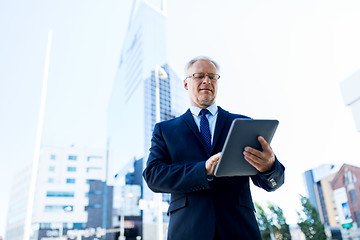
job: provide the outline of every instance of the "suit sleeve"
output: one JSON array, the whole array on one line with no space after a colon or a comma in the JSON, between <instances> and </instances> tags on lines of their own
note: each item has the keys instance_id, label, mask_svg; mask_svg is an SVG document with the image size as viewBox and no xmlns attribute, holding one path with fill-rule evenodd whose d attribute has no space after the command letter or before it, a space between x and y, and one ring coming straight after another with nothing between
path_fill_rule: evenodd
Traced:
<instances>
[{"instance_id":1,"label":"suit sleeve","mask_svg":"<svg viewBox=\"0 0 360 240\"><path fill-rule=\"evenodd\" d=\"M285 167L279 162L277 158L276 159L274 165L274 170L269 173L259 173L251 178L253 182L256 186L260 187L269 192L274 191L284 184L284 175Z\"/></svg>"},{"instance_id":2,"label":"suit sleeve","mask_svg":"<svg viewBox=\"0 0 360 240\"><path fill-rule=\"evenodd\" d=\"M193 162L181 164L176 164L172 163L167 145L162 134L160 124L156 124L153 133L151 141L151 146L146 168L144 169L143 176L150 189L155 192L170 193L183 193L192 192L210 189L206 176L205 161L199 162Z\"/></svg>"}]
</instances>

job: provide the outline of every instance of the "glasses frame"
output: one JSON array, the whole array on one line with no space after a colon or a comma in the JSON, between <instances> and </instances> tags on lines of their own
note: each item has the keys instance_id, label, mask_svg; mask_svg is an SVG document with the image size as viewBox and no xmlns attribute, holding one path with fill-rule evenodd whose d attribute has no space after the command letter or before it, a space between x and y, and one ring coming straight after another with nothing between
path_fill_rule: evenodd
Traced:
<instances>
[{"instance_id":1,"label":"glasses frame","mask_svg":"<svg viewBox=\"0 0 360 240\"><path fill-rule=\"evenodd\" d=\"M204 74L204 77L202 78L198 78L199 80L203 80L207 75L210 80L211 81L215 82L216 81L220 78L220 75L216 73L215 74L211 73L210 74L208 73L194 73L192 74L187 76L186 79L188 78L192 78L196 79L195 76L195 74ZM217 77L218 78L211 78L210 75L213 75Z\"/></svg>"}]
</instances>

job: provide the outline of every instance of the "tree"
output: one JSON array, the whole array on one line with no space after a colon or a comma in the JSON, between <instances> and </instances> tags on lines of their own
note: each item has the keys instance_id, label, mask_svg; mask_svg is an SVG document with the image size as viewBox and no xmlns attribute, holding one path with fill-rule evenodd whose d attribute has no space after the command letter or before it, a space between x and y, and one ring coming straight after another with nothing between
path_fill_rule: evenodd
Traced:
<instances>
[{"instance_id":1,"label":"tree","mask_svg":"<svg viewBox=\"0 0 360 240\"><path fill-rule=\"evenodd\" d=\"M272 203L271 203L267 205L272 214L270 220L272 223L272 231L274 234L277 240L291 240L290 228L288 224L286 223L286 219L281 208L278 206Z\"/></svg>"},{"instance_id":2,"label":"tree","mask_svg":"<svg viewBox=\"0 0 360 240\"><path fill-rule=\"evenodd\" d=\"M304 234L306 239L307 240L313 239L318 240L326 240L327 238L324 227L320 220L319 214L316 209L310 202L309 198L300 195L300 199L302 207L303 213L297 212L298 216L299 216L298 223L297 223Z\"/></svg>"},{"instance_id":3,"label":"tree","mask_svg":"<svg viewBox=\"0 0 360 240\"><path fill-rule=\"evenodd\" d=\"M266 213L262 207L257 203L255 202L256 211L256 215L261 233L262 239L265 240L271 240L271 231L272 227L268 217Z\"/></svg>"}]
</instances>

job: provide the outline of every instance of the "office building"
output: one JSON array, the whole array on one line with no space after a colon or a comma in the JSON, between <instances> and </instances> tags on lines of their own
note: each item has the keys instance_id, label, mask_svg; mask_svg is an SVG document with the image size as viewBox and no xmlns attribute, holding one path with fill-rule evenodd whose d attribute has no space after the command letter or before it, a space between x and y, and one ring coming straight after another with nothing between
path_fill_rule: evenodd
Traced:
<instances>
[{"instance_id":1,"label":"office building","mask_svg":"<svg viewBox=\"0 0 360 240\"><path fill-rule=\"evenodd\" d=\"M317 210L319 214L321 222L325 225L325 229L331 237L335 237L332 239L337 239L340 233L340 226L338 214L334 198L331 184L333 179L341 167L329 164L324 164L312 169L308 170L303 174L310 202Z\"/></svg>"},{"instance_id":2,"label":"office building","mask_svg":"<svg viewBox=\"0 0 360 240\"><path fill-rule=\"evenodd\" d=\"M132 11L118 67L118 71L113 86L112 96L109 105L109 112L108 123L110 171L108 181L117 184L114 176L121 170L125 168L135 159L144 158L143 165L145 165L149 150L152 131L155 123L160 120L166 120L184 113L188 105L188 99L181 80L174 72L167 61L166 54L166 17L162 9L156 9L147 2L141 2ZM150 207L142 210L143 232L143 238L149 240L157 238L155 229L157 224L156 209ZM152 202L154 194L143 184L143 200ZM166 232L166 226L163 231ZM164 212L164 220L166 215Z\"/></svg>"},{"instance_id":3,"label":"office building","mask_svg":"<svg viewBox=\"0 0 360 240\"><path fill-rule=\"evenodd\" d=\"M25 222L28 200L29 202L29 196L30 182L31 176L32 162L27 162L18 169L15 173L11 186L11 190L9 202L5 233L5 239L14 240L23 240Z\"/></svg>"},{"instance_id":4,"label":"office building","mask_svg":"<svg viewBox=\"0 0 360 240\"><path fill-rule=\"evenodd\" d=\"M360 239L360 168L352 165L344 164L335 176L331 184L332 188L334 192L335 203L338 210L339 215L339 219L342 229L342 233L343 239Z\"/></svg>"},{"instance_id":5,"label":"office building","mask_svg":"<svg viewBox=\"0 0 360 240\"><path fill-rule=\"evenodd\" d=\"M41 149L40 153L35 192L35 199L32 209L32 235L31 239L40 239L60 236L68 234L72 231L77 230L83 230L89 227L99 227L106 226L111 229L111 219L98 222L88 221L89 216L96 214L99 216L103 216L104 199L107 199L107 205L111 212L112 204L112 188L107 188L108 195L104 198L105 181L105 173L106 155L104 150L86 150L73 147L61 148L46 147ZM15 176L10 200L6 231L6 239L22 239L23 235L24 223L29 192L30 181L31 163L21 167Z\"/></svg>"},{"instance_id":6,"label":"office building","mask_svg":"<svg viewBox=\"0 0 360 240\"><path fill-rule=\"evenodd\" d=\"M346 79L341 83L341 89L343 98L345 105L349 106L350 107L352 111L355 124L357 131L359 131L360 133L360 70L359 70Z\"/></svg>"},{"instance_id":7,"label":"office building","mask_svg":"<svg viewBox=\"0 0 360 240\"><path fill-rule=\"evenodd\" d=\"M325 205L325 199L327 199L327 202L331 202L331 187L327 184L325 179L331 182L331 177L338 171L340 167L334 165L328 164L324 164L314 168L306 171L303 175L305 182L306 189L308 193L309 199L311 204L316 208L320 215L322 222L329 226L334 226L330 224L329 219ZM334 221L331 221L333 225Z\"/></svg>"},{"instance_id":8,"label":"office building","mask_svg":"<svg viewBox=\"0 0 360 240\"><path fill-rule=\"evenodd\" d=\"M335 202L332 188L331 184L338 171L341 167L330 164L324 164L312 169L308 170L303 174L310 202L317 210L321 221L324 225L328 236L331 236L331 239L342 239L341 234L340 227L340 223L338 213Z\"/></svg>"},{"instance_id":9,"label":"office building","mask_svg":"<svg viewBox=\"0 0 360 240\"><path fill-rule=\"evenodd\" d=\"M88 204L84 208L87 213L86 229L95 229L99 228L108 229L113 229L112 223L113 201L113 186L107 186L106 183L100 180L89 179L88 181L89 187L89 191L85 193L88 198ZM114 239L116 233L106 233L106 239Z\"/></svg>"},{"instance_id":10,"label":"office building","mask_svg":"<svg viewBox=\"0 0 360 240\"><path fill-rule=\"evenodd\" d=\"M316 182L314 188L315 188L317 204L319 206L319 210L318 210L320 217L321 221L325 224L325 226L335 227L339 227L338 213L337 212L332 190L331 183L336 173L332 173L332 174L328 176L321 179L320 181Z\"/></svg>"},{"instance_id":11,"label":"office building","mask_svg":"<svg viewBox=\"0 0 360 240\"><path fill-rule=\"evenodd\" d=\"M127 239L135 238L138 236L142 236L142 213L139 207L139 203L143 196L142 193L143 188L142 186L143 182L142 177L143 162L143 158L139 159L133 159L133 168L130 172L123 171L119 171L116 175L116 179L123 184L115 184L114 189L114 203L113 228L119 228L124 227L124 235ZM122 182L125 181L125 184Z\"/></svg>"}]
</instances>

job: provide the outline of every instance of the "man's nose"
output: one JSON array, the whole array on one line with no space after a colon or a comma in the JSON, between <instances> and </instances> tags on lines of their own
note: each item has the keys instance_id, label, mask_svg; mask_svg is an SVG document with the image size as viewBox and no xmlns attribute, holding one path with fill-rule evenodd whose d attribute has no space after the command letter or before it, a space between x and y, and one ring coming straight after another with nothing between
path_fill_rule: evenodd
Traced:
<instances>
[{"instance_id":1,"label":"man's nose","mask_svg":"<svg viewBox=\"0 0 360 240\"><path fill-rule=\"evenodd\" d=\"M211 80L208 75L205 75L203 79L202 83L208 84L212 81Z\"/></svg>"}]
</instances>

